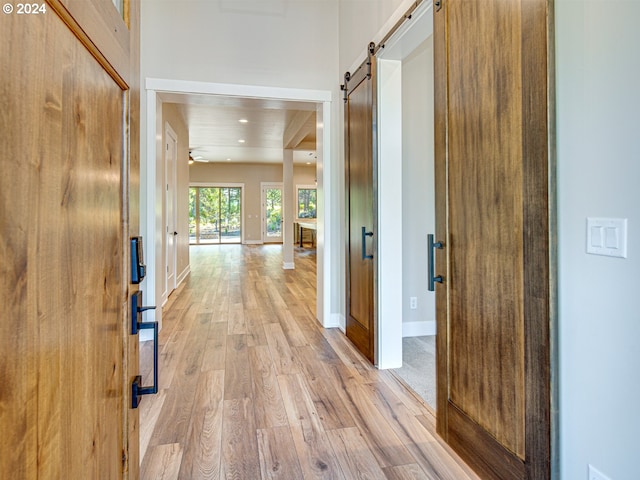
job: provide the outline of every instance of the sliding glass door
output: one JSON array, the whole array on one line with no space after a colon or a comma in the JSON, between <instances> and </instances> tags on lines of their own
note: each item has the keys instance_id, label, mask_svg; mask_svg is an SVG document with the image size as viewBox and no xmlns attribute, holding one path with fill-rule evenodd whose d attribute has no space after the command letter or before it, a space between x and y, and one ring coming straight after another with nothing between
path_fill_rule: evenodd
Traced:
<instances>
[{"instance_id":1,"label":"sliding glass door","mask_svg":"<svg viewBox=\"0 0 640 480\"><path fill-rule=\"evenodd\" d=\"M189 235L191 244L241 243L242 216L241 211L242 188L238 187L195 186L189 188Z\"/></svg>"}]
</instances>

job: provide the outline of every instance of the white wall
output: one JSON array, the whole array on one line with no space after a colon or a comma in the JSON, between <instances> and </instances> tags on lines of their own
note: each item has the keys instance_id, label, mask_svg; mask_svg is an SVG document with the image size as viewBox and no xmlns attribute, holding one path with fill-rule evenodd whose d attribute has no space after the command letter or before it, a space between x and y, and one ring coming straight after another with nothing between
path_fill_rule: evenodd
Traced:
<instances>
[{"instance_id":1,"label":"white wall","mask_svg":"<svg viewBox=\"0 0 640 480\"><path fill-rule=\"evenodd\" d=\"M562 480L586 480L588 462L614 480L639 479L640 385L640 185L640 56L637 49L640 44L640 1L584 1L556 0L557 140L559 223L559 294L560 420L561 468ZM629 219L628 259L619 259L585 254L586 216L620 217Z\"/></svg>"},{"instance_id":2,"label":"white wall","mask_svg":"<svg viewBox=\"0 0 640 480\"><path fill-rule=\"evenodd\" d=\"M363 60L368 44L372 41L376 42L380 40L400 16L397 11L405 12L413 1L403 0L339 0L339 72L342 81L345 72L350 70L355 62ZM384 32L381 37L380 32Z\"/></svg>"}]
</instances>

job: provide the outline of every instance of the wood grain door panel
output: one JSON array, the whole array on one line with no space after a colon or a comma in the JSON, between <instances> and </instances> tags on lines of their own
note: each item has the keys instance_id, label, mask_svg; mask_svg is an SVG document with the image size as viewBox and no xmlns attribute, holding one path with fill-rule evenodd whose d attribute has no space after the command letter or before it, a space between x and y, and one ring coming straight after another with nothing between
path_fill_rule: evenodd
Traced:
<instances>
[{"instance_id":1,"label":"wood grain door panel","mask_svg":"<svg viewBox=\"0 0 640 480\"><path fill-rule=\"evenodd\" d=\"M445 250L437 253L437 265L446 266L446 283L438 288L439 377L438 430L485 478L517 479L548 478L550 474L549 269L550 230L549 225L548 78L547 1L541 0L477 1L448 0L434 18L436 85L436 158L438 237L445 240Z\"/></svg>"},{"instance_id":2,"label":"wood grain door panel","mask_svg":"<svg viewBox=\"0 0 640 480\"><path fill-rule=\"evenodd\" d=\"M347 305L346 335L371 362L375 362L376 317L375 312L375 269L377 253L375 249L376 239L375 177L375 59L372 54L346 82L345 130L347 205Z\"/></svg>"},{"instance_id":3,"label":"wood grain door panel","mask_svg":"<svg viewBox=\"0 0 640 480\"><path fill-rule=\"evenodd\" d=\"M0 326L0 432L0 478L123 478L126 474L129 445L128 376L127 353L128 274L125 253L128 235L128 123L129 93L122 80L90 44L88 36L58 2L51 2L44 15L5 15L0 33L0 54L3 59L0 124L5 139L0 147L1 251L0 290L4 310Z\"/></svg>"}]
</instances>

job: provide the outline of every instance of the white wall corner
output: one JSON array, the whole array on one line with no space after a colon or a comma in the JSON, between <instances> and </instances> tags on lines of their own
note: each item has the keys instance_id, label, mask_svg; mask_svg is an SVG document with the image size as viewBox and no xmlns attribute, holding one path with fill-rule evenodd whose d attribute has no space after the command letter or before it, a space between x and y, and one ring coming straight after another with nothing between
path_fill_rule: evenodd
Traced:
<instances>
[{"instance_id":1,"label":"white wall corner","mask_svg":"<svg viewBox=\"0 0 640 480\"><path fill-rule=\"evenodd\" d=\"M293 262L283 262L283 266L282 268L286 270L291 270L295 269L295 263Z\"/></svg>"}]
</instances>

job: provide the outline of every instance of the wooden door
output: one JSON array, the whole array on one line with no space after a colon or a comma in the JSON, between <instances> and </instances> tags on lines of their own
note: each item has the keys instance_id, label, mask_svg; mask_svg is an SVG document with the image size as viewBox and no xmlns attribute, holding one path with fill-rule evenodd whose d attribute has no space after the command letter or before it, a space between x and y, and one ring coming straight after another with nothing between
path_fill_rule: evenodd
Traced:
<instances>
[{"instance_id":1,"label":"wooden door","mask_svg":"<svg viewBox=\"0 0 640 480\"><path fill-rule=\"evenodd\" d=\"M130 410L128 358L137 356L137 342L129 342L128 323L129 270L127 249L130 225L137 229L137 193L132 193L136 210L129 212L129 174L138 182L136 144L130 158L128 133L137 138L137 94L130 89L137 83L136 60L137 31L130 35L124 19L111 2L52 1L40 5L38 13L4 13L0 21L0 54L3 64L0 75L0 130L4 133L0 148L0 258L0 302L3 307L0 329L0 479L127 478L132 463L131 478L137 478L137 416ZM131 10L137 19L137 6Z\"/></svg>"},{"instance_id":2,"label":"wooden door","mask_svg":"<svg viewBox=\"0 0 640 480\"><path fill-rule=\"evenodd\" d=\"M550 284L550 225L549 110L549 8L547 0L446 0L434 14L436 142L437 235L445 247L437 252L436 265L445 282L437 287L438 357L438 432L486 479L550 479Z\"/></svg>"},{"instance_id":3,"label":"wooden door","mask_svg":"<svg viewBox=\"0 0 640 480\"><path fill-rule=\"evenodd\" d=\"M371 44L369 57L356 71L353 75L345 75L345 154L347 221L346 278L347 289L346 310L346 335L354 344L371 362L375 363L376 315L375 287L376 283L376 223L375 176L376 138L375 132L376 106L376 92L375 59Z\"/></svg>"}]
</instances>

